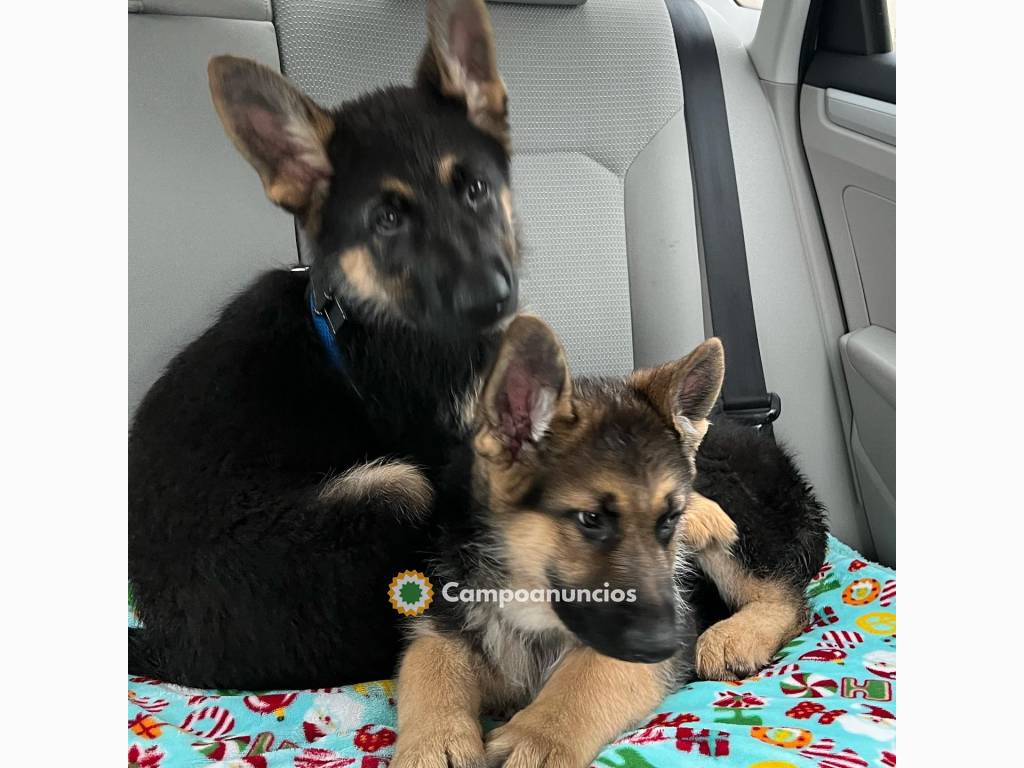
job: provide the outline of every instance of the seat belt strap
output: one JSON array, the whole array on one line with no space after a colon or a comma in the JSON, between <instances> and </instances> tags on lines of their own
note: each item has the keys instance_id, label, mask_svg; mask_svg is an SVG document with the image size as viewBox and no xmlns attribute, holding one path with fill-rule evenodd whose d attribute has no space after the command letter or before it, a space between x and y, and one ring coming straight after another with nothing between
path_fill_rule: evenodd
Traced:
<instances>
[{"instance_id":1,"label":"seat belt strap","mask_svg":"<svg viewBox=\"0 0 1024 768\"><path fill-rule=\"evenodd\" d=\"M709 23L702 9L695 0L665 0L673 28L683 88L684 111L711 320L713 331L724 342L726 370L722 393L722 408L727 416L771 434L773 421L781 414L781 398L767 390L758 341L726 105L717 51Z\"/></svg>"}]
</instances>

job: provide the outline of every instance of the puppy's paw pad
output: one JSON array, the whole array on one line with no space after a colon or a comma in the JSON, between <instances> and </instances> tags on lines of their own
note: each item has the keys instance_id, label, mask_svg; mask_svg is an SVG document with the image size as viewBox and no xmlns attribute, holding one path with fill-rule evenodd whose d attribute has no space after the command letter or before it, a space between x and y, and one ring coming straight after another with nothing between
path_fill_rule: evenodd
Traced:
<instances>
[{"instance_id":1,"label":"puppy's paw pad","mask_svg":"<svg viewBox=\"0 0 1024 768\"><path fill-rule=\"evenodd\" d=\"M494 730L487 737L486 752L488 768L587 768L590 762L579 757L571 742L555 734L550 726L537 725L525 722L517 722L515 717L509 723Z\"/></svg>"},{"instance_id":2,"label":"puppy's paw pad","mask_svg":"<svg viewBox=\"0 0 1024 768\"><path fill-rule=\"evenodd\" d=\"M710 680L731 680L740 679L754 674L767 666L777 649L775 641L762 636L755 630L732 623L728 619L712 626L701 635L696 644L696 672L700 678Z\"/></svg>"},{"instance_id":3,"label":"puppy's paw pad","mask_svg":"<svg viewBox=\"0 0 1024 768\"><path fill-rule=\"evenodd\" d=\"M390 763L390 768L486 768L487 762L483 742L479 732L469 728L453 727L447 723L439 726L439 730L429 733L422 730L407 731L399 735L395 756Z\"/></svg>"}]
</instances>

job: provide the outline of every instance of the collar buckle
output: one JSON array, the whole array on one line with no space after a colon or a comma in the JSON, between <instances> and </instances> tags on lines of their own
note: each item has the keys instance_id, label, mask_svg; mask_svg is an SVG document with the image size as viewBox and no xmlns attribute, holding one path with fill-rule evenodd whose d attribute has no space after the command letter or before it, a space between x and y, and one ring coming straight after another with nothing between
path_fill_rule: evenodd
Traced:
<instances>
[{"instance_id":1,"label":"collar buckle","mask_svg":"<svg viewBox=\"0 0 1024 768\"><path fill-rule=\"evenodd\" d=\"M333 334L337 336L348 319L347 314L337 299L332 293L324 292L321 299L315 308L316 313L325 318Z\"/></svg>"},{"instance_id":2,"label":"collar buckle","mask_svg":"<svg viewBox=\"0 0 1024 768\"><path fill-rule=\"evenodd\" d=\"M337 297L329 290L318 291L311 276L310 283L311 304L315 314L324 318L328 323L331 333L337 336L348 319L348 316Z\"/></svg>"}]
</instances>

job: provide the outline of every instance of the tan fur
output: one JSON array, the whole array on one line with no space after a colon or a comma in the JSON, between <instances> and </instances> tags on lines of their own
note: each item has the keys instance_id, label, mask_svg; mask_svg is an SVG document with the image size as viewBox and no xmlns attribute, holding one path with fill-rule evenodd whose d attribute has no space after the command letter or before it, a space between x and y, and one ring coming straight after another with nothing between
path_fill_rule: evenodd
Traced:
<instances>
[{"instance_id":1,"label":"tan fur","mask_svg":"<svg viewBox=\"0 0 1024 768\"><path fill-rule=\"evenodd\" d=\"M395 177L388 176L382 179L381 186L383 190L392 192L410 201L415 200L415 193L412 187L407 183Z\"/></svg>"},{"instance_id":2,"label":"tan fur","mask_svg":"<svg viewBox=\"0 0 1024 768\"><path fill-rule=\"evenodd\" d=\"M402 462L382 459L376 461L358 465L327 481L320 490L319 499L325 502L350 501L357 502L375 500L385 501L399 513L413 520L426 515L433 500L433 488L423 473L413 465Z\"/></svg>"},{"instance_id":3,"label":"tan fur","mask_svg":"<svg viewBox=\"0 0 1024 768\"><path fill-rule=\"evenodd\" d=\"M506 226L511 230L514 228L514 208L511 189L507 185L503 185L499 193L499 199L505 219Z\"/></svg>"},{"instance_id":4,"label":"tan fur","mask_svg":"<svg viewBox=\"0 0 1024 768\"><path fill-rule=\"evenodd\" d=\"M670 584L684 552L691 552L681 527L668 543L658 532L658 522L671 507L671 498L683 501L690 491L690 474L678 459L678 444L656 418L642 414L660 438L637 460L624 461L617 451L627 433L612 418L631 424L617 408L646 408L651 396L620 389L591 397L585 384L576 398L562 348L551 330L538 319L523 315L510 325L479 400L474 443L473 496L489 508L490 531L480 544L501 567L482 561L474 576L487 586L531 593L558 584L579 586L621 581L648 596ZM441 730L442 719L462 720L465 709L520 711L486 738L486 762L511 768L586 768L605 743L645 718L669 690L686 661L677 654L659 665L631 663L600 655L568 630L551 603L531 597L503 605L479 602L460 610L460 630L473 639L472 651L455 649L459 677L465 686L475 673L478 696L452 715L449 692L453 666L447 660L439 678L436 670L410 677L403 662L399 692L399 768L422 764L442 768L452 757ZM703 360L696 379L685 376L699 358L690 357L689 366L665 368L645 381L666 406L685 415L691 439L683 451L695 451L708 410L718 394L714 367ZM720 549L733 543L736 533L721 508L698 495L693 500L690 532L707 547ZM600 551L576 521L578 511L599 511L613 506L619 534L611 548ZM447 646L425 645L419 637L414 643L423 665L441 657ZM412 762L406 744L418 740L430 745L428 757ZM410 704L400 691L415 684L422 688ZM429 701L445 714L435 717L424 702ZM722 352L714 342L702 354ZM421 730L412 719L432 724Z\"/></svg>"},{"instance_id":5,"label":"tan fur","mask_svg":"<svg viewBox=\"0 0 1024 768\"><path fill-rule=\"evenodd\" d=\"M700 636L696 648L696 670L702 678L724 680L742 677L763 668L783 645L799 633L806 617L806 603L798 592L786 584L753 576L724 547L712 546L697 555L702 568L715 584L730 607L739 610L730 617L713 625Z\"/></svg>"},{"instance_id":6,"label":"tan fur","mask_svg":"<svg viewBox=\"0 0 1024 768\"><path fill-rule=\"evenodd\" d=\"M455 155L449 153L444 155L438 160L437 165L438 178L443 185L447 185L451 184L453 178L453 174L457 161Z\"/></svg>"},{"instance_id":7,"label":"tan fur","mask_svg":"<svg viewBox=\"0 0 1024 768\"><path fill-rule=\"evenodd\" d=\"M341 269L349 285L359 298L377 303L382 306L387 306L391 301L387 291L380 280L368 248L360 245L345 250L338 256Z\"/></svg>"},{"instance_id":8,"label":"tan fur","mask_svg":"<svg viewBox=\"0 0 1024 768\"><path fill-rule=\"evenodd\" d=\"M738 532L734 523L716 502L715 502L695 492L690 496L682 518L683 540L693 549L699 551L716 545L729 550L738 538Z\"/></svg>"},{"instance_id":9,"label":"tan fur","mask_svg":"<svg viewBox=\"0 0 1024 768\"><path fill-rule=\"evenodd\" d=\"M586 576L583 566L587 558L573 556L560 549L571 545L563 541L558 530L558 524L544 514L520 511L503 516L502 526L502 536L506 544L506 555L511 577L511 589L533 589L548 587L547 571L555 560L560 560L564 567L559 572L572 583L580 581Z\"/></svg>"},{"instance_id":10,"label":"tan fur","mask_svg":"<svg viewBox=\"0 0 1024 768\"><path fill-rule=\"evenodd\" d=\"M511 150L511 144L507 116L507 92L504 82L499 77L491 81L479 83L470 82L466 92L466 99L470 117L481 130L497 139L507 152Z\"/></svg>"},{"instance_id":11,"label":"tan fur","mask_svg":"<svg viewBox=\"0 0 1024 768\"><path fill-rule=\"evenodd\" d=\"M419 632L404 654L398 676L398 737L392 768L471 768L484 764L484 749L479 721L481 706L481 663L479 658L460 637L439 634L433 631L428 621L421 624Z\"/></svg>"},{"instance_id":12,"label":"tan fur","mask_svg":"<svg viewBox=\"0 0 1024 768\"><path fill-rule=\"evenodd\" d=\"M572 383L563 348L545 323L538 318L527 314L520 314L506 331L499 354L482 393L481 399L482 407L479 413L481 424L475 443L477 450L481 457L498 464L510 465L512 457L496 436L496 429L499 420L495 413L494 406L497 392L503 384L510 362L523 350L537 344L548 344L555 360L552 364L553 371L560 366L563 372L556 385L554 413L552 423L573 421L575 417L572 396ZM515 484L515 476L510 480ZM520 468L521 472L530 470Z\"/></svg>"},{"instance_id":13,"label":"tan fur","mask_svg":"<svg viewBox=\"0 0 1024 768\"><path fill-rule=\"evenodd\" d=\"M691 460L709 428L705 417L695 418L689 410L706 411L718 396L724 376L724 351L720 340L714 337L705 341L686 357L652 368L636 371L627 380L631 387L641 392L659 409L666 420L672 424L683 440L684 451ZM690 391L680 385L699 364L710 364L710 374L698 389ZM708 405L706 409L697 403Z\"/></svg>"},{"instance_id":14,"label":"tan fur","mask_svg":"<svg viewBox=\"0 0 1024 768\"><path fill-rule=\"evenodd\" d=\"M548 586L553 571L563 584L586 584L622 580L653 588L658 574L664 574L674 563L679 540L674 538L667 550L653 535L659 518L668 508L668 497L685 494L685 479L677 475L675 464L661 466L653 462L642 475L609 461L588 457L594 442L592 427L604 419L603 404L584 398L574 399L567 366L562 377L556 371L564 364L564 353L549 328L537 319L523 314L510 326L480 402L480 419L474 445L479 460L475 465L477 496L486 498L503 543L503 556L510 570L510 589L539 590ZM555 465L538 466L542 460L525 445L516 460L501 438L496 403L511 362L526 351L545 347L554 364L544 373L555 397L552 420L545 439L559 457ZM624 539L612 554L596 555L592 544L583 537L572 515L557 517L523 508L523 497L541 468L546 471L545 498L550 508L566 510L593 510L610 501L622 513L619 519ZM530 604L504 609L519 627L536 631L560 625L550 604Z\"/></svg>"},{"instance_id":15,"label":"tan fur","mask_svg":"<svg viewBox=\"0 0 1024 768\"><path fill-rule=\"evenodd\" d=\"M299 216L308 232L315 236L320 224L320 209L327 195L332 171L326 148L335 130L335 124L331 116L276 72L254 62L229 56L219 56L211 59L208 66L209 84L214 105L226 133L239 151L257 171L269 199ZM289 143L290 154L278 149L279 157L266 157L265 143L254 138L249 120L245 116L250 103L236 101L237 95L227 84L231 78L240 78L243 73L251 88L263 93L277 119L283 121L283 129Z\"/></svg>"},{"instance_id":16,"label":"tan fur","mask_svg":"<svg viewBox=\"0 0 1024 768\"><path fill-rule=\"evenodd\" d=\"M505 249L514 265L519 265L520 257L516 232L516 221L513 198L511 190L507 185L503 185L498 195L504 218L504 233Z\"/></svg>"},{"instance_id":17,"label":"tan fur","mask_svg":"<svg viewBox=\"0 0 1024 768\"><path fill-rule=\"evenodd\" d=\"M589 765L602 747L626 729L637 724L655 708L669 688L664 664L653 665L629 663L603 656L588 648L578 646L566 656L533 702L514 716L509 722L488 734L486 741L487 758L492 765L503 762L505 768L582 768Z\"/></svg>"},{"instance_id":18,"label":"tan fur","mask_svg":"<svg viewBox=\"0 0 1024 768\"><path fill-rule=\"evenodd\" d=\"M535 611L539 604L514 601L499 607L492 603L478 603L466 613L466 626L478 631L480 647L486 660L481 689L484 713L494 715L514 712L530 703L541 689L564 655L579 644L558 621L554 627L550 622L550 617ZM536 646L523 642L526 637L537 637L537 632L545 632L552 652L540 658Z\"/></svg>"},{"instance_id":19,"label":"tan fur","mask_svg":"<svg viewBox=\"0 0 1024 768\"><path fill-rule=\"evenodd\" d=\"M483 379L477 376L461 397L454 402L455 426L460 434L470 434L476 419L477 408L483 383Z\"/></svg>"},{"instance_id":20,"label":"tan fur","mask_svg":"<svg viewBox=\"0 0 1024 768\"><path fill-rule=\"evenodd\" d=\"M511 148L507 117L507 90L498 72L493 31L489 15L482 0L469 0L461 3L445 2L433 2L428 5L429 50L433 60L432 68L438 73L440 90L447 96L465 101L469 119L480 129L500 141L507 152ZM449 47L452 12L462 14L463 23L479 28L481 34L473 54L476 66L474 73L469 73Z\"/></svg>"},{"instance_id":21,"label":"tan fur","mask_svg":"<svg viewBox=\"0 0 1024 768\"><path fill-rule=\"evenodd\" d=\"M321 207L327 197L329 189L329 180L332 170L325 150L335 128L334 121L326 114L317 108L312 110L308 122L295 119L288 125L287 130L301 150L297 156L300 161L316 169L320 176L310 185L306 179L280 174L269 187L265 178L264 184L269 198L278 205L297 212L309 234L314 237L319 232Z\"/></svg>"}]
</instances>

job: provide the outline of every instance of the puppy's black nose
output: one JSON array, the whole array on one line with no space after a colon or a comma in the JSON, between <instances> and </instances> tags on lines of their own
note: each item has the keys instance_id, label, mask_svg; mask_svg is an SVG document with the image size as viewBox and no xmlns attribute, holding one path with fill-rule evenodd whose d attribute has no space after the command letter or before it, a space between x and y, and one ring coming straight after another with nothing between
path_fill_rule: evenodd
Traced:
<instances>
[{"instance_id":1,"label":"puppy's black nose","mask_svg":"<svg viewBox=\"0 0 1024 768\"><path fill-rule=\"evenodd\" d=\"M678 650L679 640L674 622L669 622L653 626L648 624L628 627L624 630L622 638L622 658L626 660L645 663L654 663L666 660Z\"/></svg>"},{"instance_id":2,"label":"puppy's black nose","mask_svg":"<svg viewBox=\"0 0 1024 768\"><path fill-rule=\"evenodd\" d=\"M512 292L509 278L500 270L491 270L485 278L472 284L465 284L456 292L454 304L456 312L459 316L479 326L486 326L495 322L507 313Z\"/></svg>"}]
</instances>

